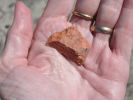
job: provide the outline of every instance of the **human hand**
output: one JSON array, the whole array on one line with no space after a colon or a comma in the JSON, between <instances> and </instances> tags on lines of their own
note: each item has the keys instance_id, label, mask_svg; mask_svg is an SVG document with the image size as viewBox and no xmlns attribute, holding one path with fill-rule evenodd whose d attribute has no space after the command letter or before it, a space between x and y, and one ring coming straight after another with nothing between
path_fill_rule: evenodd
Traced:
<instances>
[{"instance_id":1,"label":"human hand","mask_svg":"<svg viewBox=\"0 0 133 100\"><path fill-rule=\"evenodd\" d=\"M73 7L74 1L70 0L58 0L59 2L55 0L49 0L48 5L36 28L33 37L31 15L30 11L22 2L18 2L16 5L14 22L11 28L8 33L8 37L4 52L1 58L0 62L0 95L3 100L15 100L13 99L22 100L86 100L120 100L124 99L126 89L126 85L128 80L130 58L132 45L133 20L132 19L133 4L132 0L125 0L124 5L122 9L122 13L120 14L121 9L123 0L116 1L104 0L102 1L100 6L96 23L100 25L104 25L113 28L116 23L115 32L114 32L110 43L109 41L110 35L98 33L93 37L89 29L91 22L78 18L73 18L71 22L67 22L67 17L70 13ZM86 66L78 66L68 61L59 54L55 49L45 46L47 39L52 33L56 32L63 30L69 26L71 26L71 23L78 25L80 25L80 29L84 31L87 40L88 40L92 43L92 47L84 64ZM100 0L79 0L78 2L77 9L93 16L97 11ZM113 19L109 17L114 15Z\"/></svg>"}]
</instances>

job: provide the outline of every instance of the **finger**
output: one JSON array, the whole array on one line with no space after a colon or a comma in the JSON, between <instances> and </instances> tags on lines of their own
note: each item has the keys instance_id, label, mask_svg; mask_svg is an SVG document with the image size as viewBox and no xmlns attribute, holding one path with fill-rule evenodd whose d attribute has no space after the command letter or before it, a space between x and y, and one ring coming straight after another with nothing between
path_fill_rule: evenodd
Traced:
<instances>
[{"instance_id":1,"label":"finger","mask_svg":"<svg viewBox=\"0 0 133 100\"><path fill-rule=\"evenodd\" d=\"M114 32L112 40L111 45L113 49L116 53L121 55L125 57L125 58L129 60L131 53L133 38L132 40L133 36L133 0L125 0L121 14L118 22L115 28L115 32Z\"/></svg>"},{"instance_id":2,"label":"finger","mask_svg":"<svg viewBox=\"0 0 133 100\"><path fill-rule=\"evenodd\" d=\"M102 26L111 28L115 28L114 27L119 17L123 3L123 0L102 0L100 5L99 8L97 15L96 22L96 26ZM101 39L101 37L100 35L100 39L108 40L107 41L109 40L109 36L103 35Z\"/></svg>"},{"instance_id":3,"label":"finger","mask_svg":"<svg viewBox=\"0 0 133 100\"><path fill-rule=\"evenodd\" d=\"M33 33L32 30L32 22L31 13L29 9L21 2L17 2L15 9L15 15L13 23L11 29L9 30L8 35L7 41L3 55L5 61L16 59L22 58L26 58L28 54L28 51L30 47Z\"/></svg>"},{"instance_id":4,"label":"finger","mask_svg":"<svg viewBox=\"0 0 133 100\"><path fill-rule=\"evenodd\" d=\"M76 10L77 11L88 15L94 17L94 16L96 13L98 9L100 2L100 0L78 0L77 3L75 11ZM87 28L87 30L89 26L90 27L91 22L89 21L87 21L81 18L75 16L72 18L72 22L77 23L77 24Z\"/></svg>"},{"instance_id":5,"label":"finger","mask_svg":"<svg viewBox=\"0 0 133 100\"><path fill-rule=\"evenodd\" d=\"M67 19L70 15L71 16L72 11L74 10L75 6L77 0L58 0L58 3L57 0L48 0L47 6L46 7L42 16L42 18L54 17L59 16L65 16Z\"/></svg>"},{"instance_id":6,"label":"finger","mask_svg":"<svg viewBox=\"0 0 133 100\"><path fill-rule=\"evenodd\" d=\"M46 50L45 50L41 48L46 48L45 44L47 40L50 35L56 32L59 32L70 26L70 24L67 20L70 15L72 12L76 3L76 0L58 0L58 3L57 0L49 0L46 8L45 9L43 14L42 17L41 17L37 27L35 31L34 40L34 42L31 49L30 54L28 58L29 60L30 61L37 56L40 55L40 52L44 54ZM43 47L41 47L42 45L43 43ZM46 59L41 59L44 60Z\"/></svg>"},{"instance_id":7,"label":"finger","mask_svg":"<svg viewBox=\"0 0 133 100\"><path fill-rule=\"evenodd\" d=\"M58 32L63 30L69 26L70 26L70 25L67 20L68 18L68 16L70 16L74 8L75 3L76 5L76 0L58 0L58 2L55 0L49 0L43 14L42 15L36 28L35 31L34 39L38 41L38 40L43 42L44 43L46 42L48 37L53 33Z\"/></svg>"},{"instance_id":8,"label":"finger","mask_svg":"<svg viewBox=\"0 0 133 100\"><path fill-rule=\"evenodd\" d=\"M93 17L96 13L97 11L101 0L78 0L76 7L76 11L89 15ZM92 34L91 34L89 29L91 24L91 21L87 21L81 18L75 16L72 18L72 22L76 24L81 26L81 27L86 29L89 31L85 32L82 33L84 33L86 37L85 37L89 42L90 44L91 42L92 46L93 49L93 45L94 43L92 45L93 40L94 39L90 39L91 36L92 38ZM95 72L96 72L97 68L97 66L93 63L95 60L97 56L97 53L99 52L96 51L98 48L92 50L91 48L90 50L86 60L85 60L84 64L86 68L86 69L91 70Z\"/></svg>"}]
</instances>

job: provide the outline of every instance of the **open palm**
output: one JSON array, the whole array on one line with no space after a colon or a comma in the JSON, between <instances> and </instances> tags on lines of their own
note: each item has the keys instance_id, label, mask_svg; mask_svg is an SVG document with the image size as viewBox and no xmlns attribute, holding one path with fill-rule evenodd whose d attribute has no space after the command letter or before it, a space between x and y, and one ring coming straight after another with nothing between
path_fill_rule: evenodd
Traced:
<instances>
[{"instance_id":1,"label":"open palm","mask_svg":"<svg viewBox=\"0 0 133 100\"><path fill-rule=\"evenodd\" d=\"M79 18L73 18L71 22L68 22L66 17L72 8L72 3L75 1L67 0L60 0L61 3L55 4L54 0L50 0L46 9L37 26L33 36L32 27L31 14L29 10L21 1L16 4L16 8L14 22L11 29L9 31L7 42L6 46L0 61L0 95L3 100L123 100L125 94L129 71L129 66L132 44L132 34L131 34L133 30L132 26L133 22L132 18L133 14L129 12L133 10L133 7L128 7L132 0L126 0L129 2L126 5L127 9L122 11L121 17L116 25L116 29L110 43L109 41L110 35L98 33L93 37L89 29L91 22L83 20ZM86 38L92 45L87 58L83 66L78 66L72 62L66 59L59 53L54 49L45 45L47 39L52 33L61 31L68 27L72 25L72 24L76 25ZM65 9L63 12L57 5L65 4L64 7L69 5L69 9ZM54 12L52 11L56 4L56 8ZM123 16L126 12L129 16Z\"/></svg>"}]
</instances>

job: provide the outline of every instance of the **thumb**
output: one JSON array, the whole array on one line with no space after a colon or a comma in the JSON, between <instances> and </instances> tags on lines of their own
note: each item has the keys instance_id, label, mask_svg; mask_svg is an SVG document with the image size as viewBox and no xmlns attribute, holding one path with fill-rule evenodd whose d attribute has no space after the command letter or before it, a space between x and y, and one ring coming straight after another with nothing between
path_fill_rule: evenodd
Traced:
<instances>
[{"instance_id":1,"label":"thumb","mask_svg":"<svg viewBox=\"0 0 133 100\"><path fill-rule=\"evenodd\" d=\"M8 62L10 65L12 61L11 60L22 58L23 59L27 58L29 48L30 48L33 32L32 31L32 22L31 13L29 9L21 2L20 1L16 3L15 11L15 15L13 23L11 28L8 33L8 36L6 45L4 50L3 54L2 58L3 56L4 61Z\"/></svg>"}]
</instances>

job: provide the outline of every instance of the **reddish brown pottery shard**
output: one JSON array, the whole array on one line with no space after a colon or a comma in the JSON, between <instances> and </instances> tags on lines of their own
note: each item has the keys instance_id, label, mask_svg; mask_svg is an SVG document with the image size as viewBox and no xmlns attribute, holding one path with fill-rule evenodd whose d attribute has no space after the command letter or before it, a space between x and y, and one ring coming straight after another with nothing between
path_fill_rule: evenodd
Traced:
<instances>
[{"instance_id":1,"label":"reddish brown pottery shard","mask_svg":"<svg viewBox=\"0 0 133 100\"><path fill-rule=\"evenodd\" d=\"M61 32L57 32L50 36L47 42L47 46L48 45L54 48L58 51L64 56L68 59L72 60L73 61L79 65L83 65L84 62L88 53L90 46L90 45L87 40L83 37L76 27L70 27Z\"/></svg>"}]
</instances>

